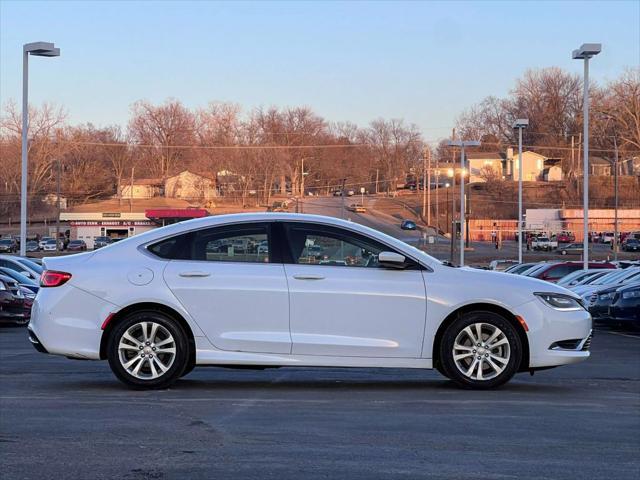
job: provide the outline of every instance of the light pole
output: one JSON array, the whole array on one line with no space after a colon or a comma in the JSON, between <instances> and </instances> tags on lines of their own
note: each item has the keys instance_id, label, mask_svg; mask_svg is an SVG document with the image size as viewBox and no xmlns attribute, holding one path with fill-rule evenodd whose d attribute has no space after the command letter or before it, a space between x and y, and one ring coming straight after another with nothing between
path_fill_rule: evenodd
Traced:
<instances>
[{"instance_id":1,"label":"light pole","mask_svg":"<svg viewBox=\"0 0 640 480\"><path fill-rule=\"evenodd\" d=\"M572 58L584 60L583 100L583 133L584 141L583 180L583 227L584 231L583 246L583 269L587 270L589 265L588 234L589 169L589 72L589 59L601 52L601 44L593 43L583 44L579 49L572 51Z\"/></svg>"},{"instance_id":2,"label":"light pole","mask_svg":"<svg viewBox=\"0 0 640 480\"><path fill-rule=\"evenodd\" d=\"M449 225L451 230L450 247L450 263L454 264L453 263L453 259L455 250L455 230L454 226L455 218L455 209L456 205L455 198L455 194L453 194L451 203L447 209L451 208L451 212ZM455 187L455 168L450 168L447 173L449 178L451 178L451 184L447 184L447 189L451 186ZM448 196L449 198L449 190L447 190L447 199L447 203L449 203Z\"/></svg>"},{"instance_id":3,"label":"light pole","mask_svg":"<svg viewBox=\"0 0 640 480\"><path fill-rule=\"evenodd\" d=\"M21 159L22 163L21 168L21 192L20 245L20 256L26 256L27 216L27 186L28 164L28 59L29 55L46 57L52 57L59 56L60 52L59 48L55 48L54 43L42 42L23 44L23 87L22 110L22 132Z\"/></svg>"},{"instance_id":4,"label":"light pole","mask_svg":"<svg viewBox=\"0 0 640 480\"><path fill-rule=\"evenodd\" d=\"M479 141L450 140L448 143L449 146L456 146L461 148L460 162L461 168L460 191L460 266L464 266L464 253L465 231L465 224L464 226L465 218L465 182L464 178L465 166L465 147L472 147L481 145Z\"/></svg>"},{"instance_id":5,"label":"light pole","mask_svg":"<svg viewBox=\"0 0 640 480\"><path fill-rule=\"evenodd\" d=\"M522 174L522 130L527 127L529 123L529 119L518 119L513 123L513 128L518 130L519 141L518 148L518 231L518 262L522 263L523 260L522 255L522 245L523 223L523 197Z\"/></svg>"}]
</instances>

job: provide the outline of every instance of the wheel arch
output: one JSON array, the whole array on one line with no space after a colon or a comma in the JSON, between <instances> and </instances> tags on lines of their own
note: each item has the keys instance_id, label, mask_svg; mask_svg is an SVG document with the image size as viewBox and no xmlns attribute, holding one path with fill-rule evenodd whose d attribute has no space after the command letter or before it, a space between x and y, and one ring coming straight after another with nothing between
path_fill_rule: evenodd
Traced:
<instances>
[{"instance_id":1,"label":"wheel arch","mask_svg":"<svg viewBox=\"0 0 640 480\"><path fill-rule=\"evenodd\" d=\"M440 362L440 344L445 331L456 319L465 314L477 311L488 311L498 314L502 316L513 325L519 336L523 348L521 363L517 371L527 371L529 367L530 356L528 338L526 333L523 327L514 314L504 307L495 304L487 303L472 303L460 307L449 314L439 326L434 339L432 350L432 359L434 367L439 366Z\"/></svg>"},{"instance_id":2,"label":"wheel arch","mask_svg":"<svg viewBox=\"0 0 640 480\"><path fill-rule=\"evenodd\" d=\"M164 304L153 302L143 302L129 305L116 312L110 319L103 331L101 338L99 355L102 360L107 359L107 349L109 337L113 329L124 319L131 313L143 311L153 311L162 313L170 317L180 324L187 336L189 347L189 362L195 363L195 338L192 329L184 317L174 309Z\"/></svg>"}]
</instances>

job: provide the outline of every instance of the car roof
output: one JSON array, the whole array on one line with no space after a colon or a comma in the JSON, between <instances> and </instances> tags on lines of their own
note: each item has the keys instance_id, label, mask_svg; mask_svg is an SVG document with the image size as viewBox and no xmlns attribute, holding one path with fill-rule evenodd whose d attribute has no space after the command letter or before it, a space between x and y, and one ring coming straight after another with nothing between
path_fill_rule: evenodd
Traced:
<instances>
[{"instance_id":1,"label":"car roof","mask_svg":"<svg viewBox=\"0 0 640 480\"><path fill-rule=\"evenodd\" d=\"M322 225L339 227L377 239L406 252L410 256L414 257L419 256L423 262L425 261L431 266L441 266L442 262L422 251L400 240L382 232L352 221L321 215L279 212L251 212L245 213L217 215L188 220L152 230L124 239L105 248L105 252L115 248L124 248L128 245L143 245L153 241L159 240L190 231L224 225L258 222L276 222L281 221L304 222Z\"/></svg>"}]
</instances>

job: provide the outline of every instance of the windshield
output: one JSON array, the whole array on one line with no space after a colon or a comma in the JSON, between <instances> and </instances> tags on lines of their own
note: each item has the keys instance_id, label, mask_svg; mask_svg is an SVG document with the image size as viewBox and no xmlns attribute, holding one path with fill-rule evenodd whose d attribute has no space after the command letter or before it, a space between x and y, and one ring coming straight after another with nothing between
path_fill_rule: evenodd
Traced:
<instances>
[{"instance_id":1,"label":"windshield","mask_svg":"<svg viewBox=\"0 0 640 480\"><path fill-rule=\"evenodd\" d=\"M592 282L589 282L589 284L594 285L604 285L615 282L629 273L625 271L614 271L604 275L600 277Z\"/></svg>"},{"instance_id":2,"label":"windshield","mask_svg":"<svg viewBox=\"0 0 640 480\"><path fill-rule=\"evenodd\" d=\"M40 275L43 271L43 268L39 265L27 259L21 258L16 258L17 261L23 265L36 272Z\"/></svg>"},{"instance_id":3,"label":"windshield","mask_svg":"<svg viewBox=\"0 0 640 480\"><path fill-rule=\"evenodd\" d=\"M27 277L19 272L10 269L5 267L0 267L0 273L11 277L19 283L34 286L38 284L34 280Z\"/></svg>"}]
</instances>

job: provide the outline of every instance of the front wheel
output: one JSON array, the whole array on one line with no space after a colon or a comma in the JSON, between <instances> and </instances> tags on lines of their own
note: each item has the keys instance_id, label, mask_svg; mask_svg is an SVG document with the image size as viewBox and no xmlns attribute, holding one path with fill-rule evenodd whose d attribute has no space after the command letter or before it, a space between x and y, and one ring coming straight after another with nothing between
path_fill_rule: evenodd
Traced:
<instances>
[{"instance_id":1,"label":"front wheel","mask_svg":"<svg viewBox=\"0 0 640 480\"><path fill-rule=\"evenodd\" d=\"M465 314L452 323L444 333L440 346L440 363L446 376L463 388L484 389L497 387L509 381L519 368L522 356L522 347L518 333L513 325L502 316L492 312L484 311L478 311Z\"/></svg>"},{"instance_id":2,"label":"front wheel","mask_svg":"<svg viewBox=\"0 0 640 480\"><path fill-rule=\"evenodd\" d=\"M183 374L189 358L189 348L186 334L180 325L176 321L160 312L152 311L142 311L130 314L113 329L110 336L108 347L108 359L111 369L118 379L130 387L140 389L160 389L169 387Z\"/></svg>"}]
</instances>

